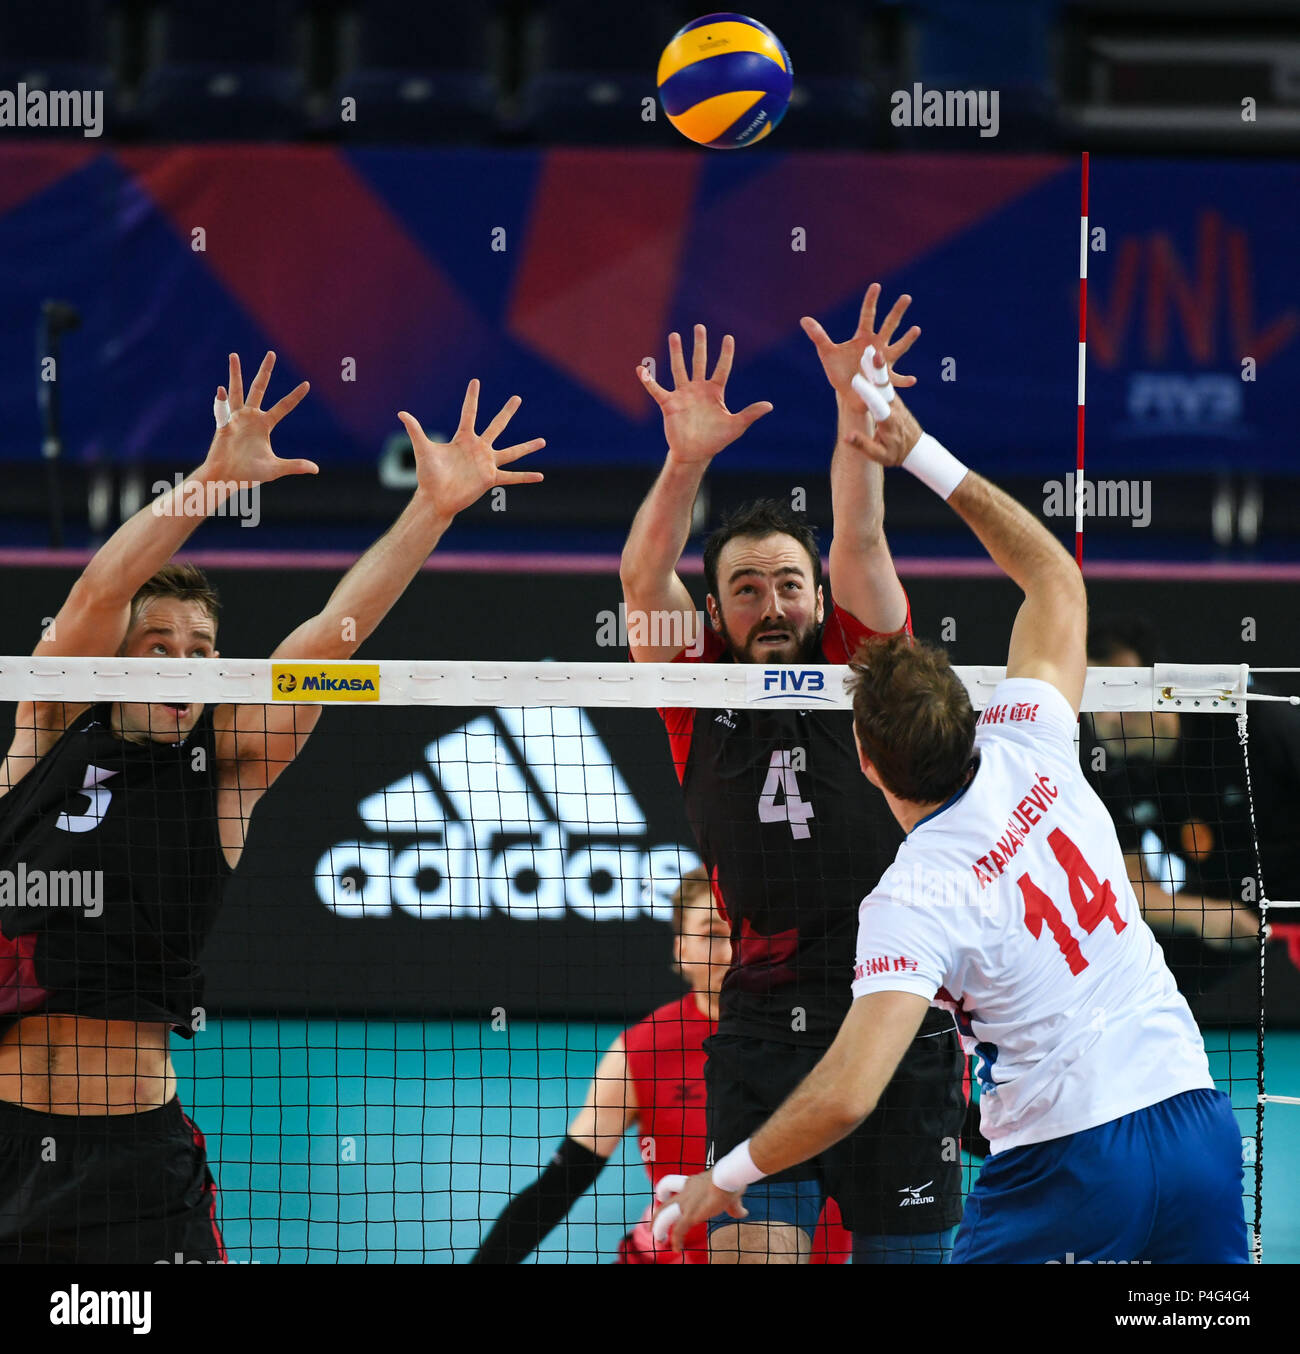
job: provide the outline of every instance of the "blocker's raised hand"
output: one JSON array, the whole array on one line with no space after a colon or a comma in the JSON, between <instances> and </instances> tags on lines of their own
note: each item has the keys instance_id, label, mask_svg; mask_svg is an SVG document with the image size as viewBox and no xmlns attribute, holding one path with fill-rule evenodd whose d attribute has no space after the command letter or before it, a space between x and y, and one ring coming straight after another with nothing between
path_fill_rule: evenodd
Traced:
<instances>
[{"instance_id":1,"label":"blocker's raised hand","mask_svg":"<svg viewBox=\"0 0 1300 1354\"><path fill-rule=\"evenodd\" d=\"M234 352L229 355L229 389L217 387L214 411L217 427L204 465L218 478L249 483L269 482L288 475L318 473L317 464L305 459L279 459L273 452L270 443L270 433L301 401L310 389L305 380L266 411L261 406L276 359L275 352L269 351L264 358L245 399L239 357Z\"/></svg>"},{"instance_id":2,"label":"blocker's raised hand","mask_svg":"<svg viewBox=\"0 0 1300 1354\"><path fill-rule=\"evenodd\" d=\"M670 458L684 464L707 463L755 422L774 408L769 401L756 402L733 414L725 405L725 389L734 356L734 341L731 335L724 336L719 358L712 377L707 377L707 334L704 324L694 326L694 345L691 375L687 376L680 334L669 335L670 364L675 387L670 391L662 388L643 365L636 369L642 383L661 409Z\"/></svg>"},{"instance_id":3,"label":"blocker's raised hand","mask_svg":"<svg viewBox=\"0 0 1300 1354\"><path fill-rule=\"evenodd\" d=\"M544 476L540 472L506 471L501 468L545 446L545 440L540 438L498 449L493 446L523 401L513 395L480 434L475 432L480 383L476 378L469 383L463 403L459 427L449 443L432 443L417 420L407 412L397 414L410 436L415 455L419 493L426 495L440 513L454 514L468 506L493 487L542 482Z\"/></svg>"},{"instance_id":4,"label":"blocker's raised hand","mask_svg":"<svg viewBox=\"0 0 1300 1354\"><path fill-rule=\"evenodd\" d=\"M912 299L908 294L900 295L877 331L875 327L876 306L881 292L880 284L873 282L866 292L855 333L843 343L834 343L817 320L806 316L801 320L801 326L815 346L828 380L839 395L852 395L852 380L859 372L862 357L868 347L875 347L877 365L888 364L892 386L906 388L916 384L916 377L897 373L894 368L899 358L907 353L922 331L915 324L895 343L893 337Z\"/></svg>"},{"instance_id":5,"label":"blocker's raised hand","mask_svg":"<svg viewBox=\"0 0 1300 1354\"><path fill-rule=\"evenodd\" d=\"M867 431L853 430L845 434L848 444L885 467L899 466L921 438L923 430L899 396L890 407L890 416L880 421L869 420Z\"/></svg>"}]
</instances>

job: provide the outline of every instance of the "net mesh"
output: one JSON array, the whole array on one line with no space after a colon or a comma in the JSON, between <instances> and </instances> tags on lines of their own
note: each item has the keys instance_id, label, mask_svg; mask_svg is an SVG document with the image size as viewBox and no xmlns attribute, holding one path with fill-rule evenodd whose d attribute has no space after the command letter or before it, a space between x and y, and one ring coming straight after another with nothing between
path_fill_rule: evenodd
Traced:
<instances>
[{"instance_id":1,"label":"net mesh","mask_svg":"<svg viewBox=\"0 0 1300 1354\"><path fill-rule=\"evenodd\" d=\"M41 741L0 803L0 879L11 892L1 913L0 1034L23 1016L64 1013L185 1025L169 1039L181 1105L203 1131L219 1194L203 1193L232 1261L467 1261L488 1242L540 1262L644 1260L652 1176L704 1167L702 1062L709 986L722 976L711 907L692 907L681 880L700 864L660 710L695 709L699 720L820 709L853 746L840 670L601 664L307 664L0 658L0 697L17 703L19 733L54 709L96 748L57 762L70 739ZM1203 1032L1213 1072L1241 1122L1248 1206L1259 1236L1263 1010L1260 852L1248 762L1246 671L1233 665L1090 670L1079 739L1080 761L1115 823L1136 894ZM285 724L312 737L250 815L200 765L231 726L250 734ZM774 821L795 840L819 819L794 748L772 757L747 833ZM609 1162L592 1182L570 1161L571 1207L538 1197L536 1183L575 1124ZM849 916L874 883L855 863L813 855L817 877L795 882L841 898ZM43 864L84 869L80 898L19 898ZM952 1149L969 1189L984 1145L969 1114ZM832 1208L817 1235L818 1258L844 1260L849 1243ZM980 709L1003 674L997 667L958 669ZM657 1009L672 1008L676 1037L647 1044L642 1021ZM45 969L31 939L52 929L62 934L62 967ZM237 841L247 837L237 869L228 878L217 861ZM148 744L149 774L132 772L131 750ZM202 948L206 987L184 963ZM77 851L40 855L54 835ZM219 811L241 820L212 837ZM264 785L249 767L235 790ZM74 1227L97 1232L91 1208Z\"/></svg>"}]
</instances>

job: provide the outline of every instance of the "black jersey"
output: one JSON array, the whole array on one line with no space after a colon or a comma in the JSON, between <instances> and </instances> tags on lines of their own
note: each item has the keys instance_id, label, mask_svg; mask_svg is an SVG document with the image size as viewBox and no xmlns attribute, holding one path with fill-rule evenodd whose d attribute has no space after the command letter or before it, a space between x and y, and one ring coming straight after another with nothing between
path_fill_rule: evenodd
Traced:
<instances>
[{"instance_id":1,"label":"black jersey","mask_svg":"<svg viewBox=\"0 0 1300 1354\"><path fill-rule=\"evenodd\" d=\"M230 870L219 842L213 709L208 707L184 742L139 744L114 736L109 724L111 706L102 704L83 711L35 767L0 802L0 1017L32 1012L169 1023L186 1036L204 990L198 955L212 928Z\"/></svg>"},{"instance_id":2,"label":"black jersey","mask_svg":"<svg viewBox=\"0 0 1300 1354\"><path fill-rule=\"evenodd\" d=\"M843 710L748 710L663 710L687 811L718 902L731 928L732 962L722 985L718 1032L798 1043L829 1045L850 1005L859 907L893 859L904 836L881 794L860 772L850 712ZM815 662L844 663L871 631L837 606L825 622ZM730 661L716 635L709 631L701 661ZM928 1019L939 1029L951 1022L937 1010Z\"/></svg>"}]
</instances>

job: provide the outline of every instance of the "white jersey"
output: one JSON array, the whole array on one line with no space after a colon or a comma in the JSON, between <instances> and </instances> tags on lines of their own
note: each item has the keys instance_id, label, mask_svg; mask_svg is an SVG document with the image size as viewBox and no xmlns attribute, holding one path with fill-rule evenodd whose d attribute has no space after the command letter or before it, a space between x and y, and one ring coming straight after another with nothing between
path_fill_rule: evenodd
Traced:
<instances>
[{"instance_id":1,"label":"white jersey","mask_svg":"<svg viewBox=\"0 0 1300 1354\"><path fill-rule=\"evenodd\" d=\"M853 996L892 990L912 991L954 1011L968 1050L977 1054L982 1126L993 1153L1086 1130L1189 1090L1214 1087L1200 1033L1140 912L1108 812L1082 774L1074 743L1075 715L1062 695L1048 682L1021 678L1000 683L977 728L978 769L965 791L916 825L861 910Z\"/></svg>"}]
</instances>

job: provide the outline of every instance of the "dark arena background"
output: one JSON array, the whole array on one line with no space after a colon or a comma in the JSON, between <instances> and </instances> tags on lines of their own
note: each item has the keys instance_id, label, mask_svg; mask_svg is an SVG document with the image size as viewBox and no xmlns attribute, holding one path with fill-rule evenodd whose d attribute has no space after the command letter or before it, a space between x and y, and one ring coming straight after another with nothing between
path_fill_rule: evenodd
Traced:
<instances>
[{"instance_id":1,"label":"dark arena background","mask_svg":"<svg viewBox=\"0 0 1300 1354\"><path fill-rule=\"evenodd\" d=\"M435 443L453 438L468 381L481 381L480 423L521 395L506 442L547 439L527 462L546 482L491 491L461 513L356 659L492 675L505 663L564 673L629 659L619 552L666 453L662 419L635 372L648 359L669 384L669 332L736 336L727 407L770 400L774 411L719 454L696 501L680 576L703 608L702 542L732 507L777 498L831 539L835 400L799 318L847 337L869 283L912 295L908 403L927 430L1033 510L1082 563L1094 626L1137 638L1089 654L1097 668L1216 665L1235 698L1183 703L1171 761L1155 721L1178 704L1084 704L1079 751L1125 842L1183 899L1177 924L1153 927L1240 1121L1251 1244L1265 1265L1300 1261L1300 709L1271 697L1300 694L1300 474L1294 409L1300 384L1300 15L1293 4L1037 0L753 0L794 64L790 110L762 141L728 153L692 144L669 123L655 86L660 51L697 10L674 3L172 3L51 1L0 9L0 636L6 717L61 675L27 660L97 548L203 462L231 351L250 380L266 349L278 354L268 404L306 379L312 392L273 434L276 455L314 460L320 473L261 484L201 524L176 557L200 565L221 593L220 660L261 660L312 614L417 491L417 458L397 411L410 411ZM203 956L208 986L193 1038L171 1037L180 1101L205 1133L229 1260L272 1263L467 1263L507 1204L547 1166L614 1037L687 990L674 965L671 893L699 857L656 709L530 701L511 680L476 705L414 698L332 708L258 811ZM886 475L885 528L918 635L943 644L962 671L1002 666L1019 595L952 511L910 476ZM596 1181L527 1262L608 1264L651 1203L646 1139L633 1127ZM1212 934L1201 899L1248 910L1235 939ZM1080 358L1080 252L1087 264L1086 357ZM966 1188L981 1163L962 1140Z\"/></svg>"}]
</instances>

